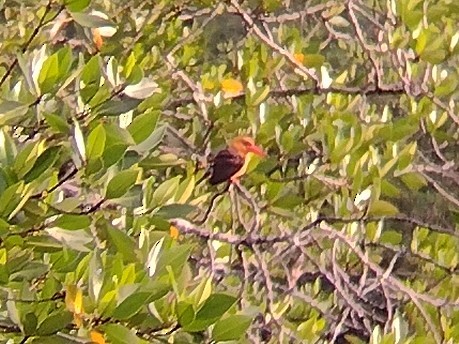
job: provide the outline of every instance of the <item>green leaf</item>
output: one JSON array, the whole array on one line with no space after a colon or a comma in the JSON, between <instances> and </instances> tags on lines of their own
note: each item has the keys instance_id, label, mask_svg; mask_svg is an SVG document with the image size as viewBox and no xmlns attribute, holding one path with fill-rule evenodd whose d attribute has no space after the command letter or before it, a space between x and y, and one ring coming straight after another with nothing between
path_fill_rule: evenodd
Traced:
<instances>
[{"instance_id":1,"label":"green leaf","mask_svg":"<svg viewBox=\"0 0 459 344\"><path fill-rule=\"evenodd\" d=\"M72 230L85 229L89 227L91 223L91 218L87 215L64 214L63 214L52 223L52 226L58 227L67 230Z\"/></svg>"},{"instance_id":2,"label":"green leaf","mask_svg":"<svg viewBox=\"0 0 459 344\"><path fill-rule=\"evenodd\" d=\"M7 233L8 233L9 230L11 226L8 222L0 218L0 237Z\"/></svg>"},{"instance_id":3,"label":"green leaf","mask_svg":"<svg viewBox=\"0 0 459 344\"><path fill-rule=\"evenodd\" d=\"M121 325L117 324L109 324L101 327L108 339L110 343L117 344L133 344L140 343L140 339L136 336L134 331L127 328Z\"/></svg>"},{"instance_id":4,"label":"green leaf","mask_svg":"<svg viewBox=\"0 0 459 344\"><path fill-rule=\"evenodd\" d=\"M136 65L137 64L137 60L135 55L133 51L132 50L130 54L126 60L125 65L123 69L123 74L125 78L129 78L130 75L133 69Z\"/></svg>"},{"instance_id":5,"label":"green leaf","mask_svg":"<svg viewBox=\"0 0 459 344\"><path fill-rule=\"evenodd\" d=\"M125 153L128 146L128 145L120 143L113 144L109 145L106 142L106 147L104 151L103 158L104 165L106 168L116 163L122 158Z\"/></svg>"},{"instance_id":6,"label":"green leaf","mask_svg":"<svg viewBox=\"0 0 459 344\"><path fill-rule=\"evenodd\" d=\"M137 170L126 170L120 172L111 179L108 183L106 191L105 198L110 199L118 198L122 196L129 191L129 190L135 183L138 177L139 171Z\"/></svg>"},{"instance_id":7,"label":"green leaf","mask_svg":"<svg viewBox=\"0 0 459 344\"><path fill-rule=\"evenodd\" d=\"M19 204L24 187L24 181L21 181L8 187L0 196L0 217L6 218L16 207Z\"/></svg>"},{"instance_id":8,"label":"green leaf","mask_svg":"<svg viewBox=\"0 0 459 344\"><path fill-rule=\"evenodd\" d=\"M294 145L294 138L291 132L290 131L286 131L282 133L281 140L281 145L282 149L286 152L290 152Z\"/></svg>"},{"instance_id":9,"label":"green leaf","mask_svg":"<svg viewBox=\"0 0 459 344\"><path fill-rule=\"evenodd\" d=\"M174 198L179 186L180 176L178 176L171 179L167 180L157 187L153 194L152 199L154 206L162 205Z\"/></svg>"},{"instance_id":10,"label":"green leaf","mask_svg":"<svg viewBox=\"0 0 459 344\"><path fill-rule=\"evenodd\" d=\"M27 335L32 335L35 333L37 325L37 318L34 313L27 313L24 317L21 322L22 322L24 330L24 334Z\"/></svg>"},{"instance_id":11,"label":"green leaf","mask_svg":"<svg viewBox=\"0 0 459 344\"><path fill-rule=\"evenodd\" d=\"M41 337L37 336L33 336L34 338L29 342L32 344L47 344L51 343L56 344L69 344L69 338L67 337L62 337L64 336L61 332L60 334L54 335L50 335ZM73 341L70 341L70 343L74 344L78 344Z\"/></svg>"},{"instance_id":12,"label":"green leaf","mask_svg":"<svg viewBox=\"0 0 459 344\"><path fill-rule=\"evenodd\" d=\"M70 70L71 72L73 61L73 54L72 50L69 45L64 47L58 50L56 54L58 58L58 82L60 82L70 77L73 80L76 76L76 75L73 77L69 75Z\"/></svg>"},{"instance_id":13,"label":"green leaf","mask_svg":"<svg viewBox=\"0 0 459 344\"><path fill-rule=\"evenodd\" d=\"M421 174L413 172L408 173L404 174L401 177L402 181L413 191L417 191L428 184L426 180Z\"/></svg>"},{"instance_id":14,"label":"green leaf","mask_svg":"<svg viewBox=\"0 0 459 344\"><path fill-rule=\"evenodd\" d=\"M323 55L317 54L305 54L303 63L306 67L311 68L319 68L323 65L325 61L325 57Z\"/></svg>"},{"instance_id":15,"label":"green leaf","mask_svg":"<svg viewBox=\"0 0 459 344\"><path fill-rule=\"evenodd\" d=\"M88 138L88 141L86 145L86 155L89 160L95 159L101 157L104 151L106 138L106 134L104 126L100 123L97 127L92 130Z\"/></svg>"},{"instance_id":16,"label":"green leaf","mask_svg":"<svg viewBox=\"0 0 459 344\"><path fill-rule=\"evenodd\" d=\"M156 125L160 115L160 111L155 110L155 111L148 112L135 117L133 121L127 128L129 132L137 145L142 142L148 138L156 128Z\"/></svg>"},{"instance_id":17,"label":"green leaf","mask_svg":"<svg viewBox=\"0 0 459 344\"><path fill-rule=\"evenodd\" d=\"M28 105L19 102L13 101L3 101L0 105L0 127L6 124L10 124L15 123L21 120L24 115L28 113L29 107Z\"/></svg>"},{"instance_id":18,"label":"green leaf","mask_svg":"<svg viewBox=\"0 0 459 344\"><path fill-rule=\"evenodd\" d=\"M18 271L11 273L10 278L11 281L28 281L39 277L49 272L49 266L45 264L37 262L28 262L23 266Z\"/></svg>"},{"instance_id":19,"label":"green leaf","mask_svg":"<svg viewBox=\"0 0 459 344\"><path fill-rule=\"evenodd\" d=\"M108 226L107 231L109 235L109 240L113 245L117 252L120 252L123 256L124 259L128 262L137 262L136 249L136 244L134 240L122 231L114 227Z\"/></svg>"},{"instance_id":20,"label":"green leaf","mask_svg":"<svg viewBox=\"0 0 459 344\"><path fill-rule=\"evenodd\" d=\"M50 167L54 165L54 164L57 159L58 155L61 150L61 146L54 146L45 150L38 158L35 162L31 170L24 176L24 180L28 183L36 179L44 174Z\"/></svg>"},{"instance_id":21,"label":"green leaf","mask_svg":"<svg viewBox=\"0 0 459 344\"><path fill-rule=\"evenodd\" d=\"M457 75L451 73L442 81L440 85L435 88L435 96L440 97L448 96L456 90L459 83L457 79Z\"/></svg>"},{"instance_id":22,"label":"green leaf","mask_svg":"<svg viewBox=\"0 0 459 344\"><path fill-rule=\"evenodd\" d=\"M380 239L378 240L382 243L385 243L393 245L397 245L401 243L403 238L402 234L398 232L391 230L387 231L384 231L381 235Z\"/></svg>"},{"instance_id":23,"label":"green leaf","mask_svg":"<svg viewBox=\"0 0 459 344\"><path fill-rule=\"evenodd\" d=\"M121 320L125 320L130 318L140 311L142 307L148 303L152 293L144 292L134 293L134 294L130 295L119 304L114 311L112 316L117 319Z\"/></svg>"},{"instance_id":24,"label":"green leaf","mask_svg":"<svg viewBox=\"0 0 459 344\"><path fill-rule=\"evenodd\" d=\"M216 293L218 294L213 294L207 299L203 305L199 310L197 314L197 319L201 318L206 319L216 318L221 316L236 302L237 298L231 295L222 293Z\"/></svg>"},{"instance_id":25,"label":"green leaf","mask_svg":"<svg viewBox=\"0 0 459 344\"><path fill-rule=\"evenodd\" d=\"M123 156L128 146L134 144L132 138L127 130L121 128L117 125L113 124L107 124L104 126L106 134L106 138L105 147L103 155L104 166L108 167L114 164L120 160Z\"/></svg>"},{"instance_id":26,"label":"green leaf","mask_svg":"<svg viewBox=\"0 0 459 344\"><path fill-rule=\"evenodd\" d=\"M178 188L177 192L175 196L175 199L177 203L184 203L188 201L188 200L192 195L193 191L195 188L195 179L196 179L194 175L191 175L191 176L187 178L182 182L180 184Z\"/></svg>"},{"instance_id":27,"label":"green leaf","mask_svg":"<svg viewBox=\"0 0 459 344\"><path fill-rule=\"evenodd\" d=\"M156 277L167 273L166 267L170 266L176 275L180 273L182 269L190 254L192 246L190 245L181 245L179 246L171 247L170 249L162 251L159 256L155 273Z\"/></svg>"},{"instance_id":28,"label":"green leaf","mask_svg":"<svg viewBox=\"0 0 459 344\"><path fill-rule=\"evenodd\" d=\"M397 197L400 195L401 191L394 185L385 179L384 178L381 182L381 191L382 195L389 197Z\"/></svg>"},{"instance_id":29,"label":"green leaf","mask_svg":"<svg viewBox=\"0 0 459 344\"><path fill-rule=\"evenodd\" d=\"M44 321L39 325L38 329L37 334L42 336L56 333L64 329L68 325L72 322L73 318L72 314L67 311L59 311L55 313L46 317Z\"/></svg>"},{"instance_id":30,"label":"green leaf","mask_svg":"<svg viewBox=\"0 0 459 344\"><path fill-rule=\"evenodd\" d=\"M129 96L135 98L139 99L143 99L136 96L136 93L139 95L146 92L148 88L148 83L152 87L149 92L153 91L154 94L158 89L158 85L156 84L141 82L144 78L144 74L143 70L139 65L135 65L132 70L128 78L126 78L126 83L129 84L125 89L124 93ZM134 88L134 93L131 86L137 84ZM141 93L135 92L136 89ZM142 87L144 90L140 90Z\"/></svg>"},{"instance_id":31,"label":"green leaf","mask_svg":"<svg viewBox=\"0 0 459 344\"><path fill-rule=\"evenodd\" d=\"M254 94L250 96L248 105L253 106L257 106L265 100L269 94L270 90L269 84L257 90Z\"/></svg>"},{"instance_id":32,"label":"green leaf","mask_svg":"<svg viewBox=\"0 0 459 344\"><path fill-rule=\"evenodd\" d=\"M195 332L202 331L215 322L236 302L237 298L233 296L226 294L212 294L205 302L201 308L197 313L195 319L192 323L182 329L186 330L184 331Z\"/></svg>"},{"instance_id":33,"label":"green leaf","mask_svg":"<svg viewBox=\"0 0 459 344\"><path fill-rule=\"evenodd\" d=\"M439 49L430 50L432 49L427 49L421 54L420 55L421 59L432 64L438 64L442 62L446 59L447 55L447 51L444 49L439 48Z\"/></svg>"},{"instance_id":34,"label":"green leaf","mask_svg":"<svg viewBox=\"0 0 459 344\"><path fill-rule=\"evenodd\" d=\"M162 154L158 156L144 159L139 164L139 166L144 168L147 169L155 169L165 167L169 167L181 165L184 165L185 161L174 154L170 153L165 153L167 154Z\"/></svg>"},{"instance_id":35,"label":"green leaf","mask_svg":"<svg viewBox=\"0 0 459 344\"><path fill-rule=\"evenodd\" d=\"M60 242L62 246L71 248L72 250L76 250L82 252L88 252L93 251L87 248L88 244L93 243L94 237L85 230L67 230L56 227L52 227L47 230L49 235L53 238Z\"/></svg>"},{"instance_id":36,"label":"green leaf","mask_svg":"<svg viewBox=\"0 0 459 344\"><path fill-rule=\"evenodd\" d=\"M280 197L271 204L275 207L276 207L289 210L292 210L297 206L304 203L304 198L296 195L294 194L289 193Z\"/></svg>"},{"instance_id":37,"label":"green leaf","mask_svg":"<svg viewBox=\"0 0 459 344\"><path fill-rule=\"evenodd\" d=\"M35 163L38 157L43 151L44 145L44 141L37 142L32 142L26 145L17 156L13 167L17 174L20 179L31 170Z\"/></svg>"},{"instance_id":38,"label":"green leaf","mask_svg":"<svg viewBox=\"0 0 459 344\"><path fill-rule=\"evenodd\" d=\"M73 12L80 12L87 8L91 1L92 0L64 0L64 4L68 11Z\"/></svg>"},{"instance_id":39,"label":"green leaf","mask_svg":"<svg viewBox=\"0 0 459 344\"><path fill-rule=\"evenodd\" d=\"M197 306L201 306L202 305L204 301L208 299L212 292L212 279L203 277L199 283L188 295L188 299L193 301L193 304Z\"/></svg>"},{"instance_id":40,"label":"green leaf","mask_svg":"<svg viewBox=\"0 0 459 344\"><path fill-rule=\"evenodd\" d=\"M70 127L67 122L67 121L62 118L61 116L54 114L44 114L44 116L45 120L48 124L54 131L66 134L70 134Z\"/></svg>"},{"instance_id":41,"label":"green leaf","mask_svg":"<svg viewBox=\"0 0 459 344\"><path fill-rule=\"evenodd\" d=\"M164 206L162 206L156 213L155 211L155 215L166 219L177 218L183 218L185 217L193 211L197 209L196 207L189 204L169 204Z\"/></svg>"},{"instance_id":42,"label":"green leaf","mask_svg":"<svg viewBox=\"0 0 459 344\"><path fill-rule=\"evenodd\" d=\"M89 160L86 166L85 167L85 174L89 176L98 172L104 167L103 162L101 158L96 158Z\"/></svg>"},{"instance_id":43,"label":"green leaf","mask_svg":"<svg viewBox=\"0 0 459 344\"><path fill-rule=\"evenodd\" d=\"M112 123L108 123L104 125L104 126L106 133L107 138L106 142L106 146L118 144L123 144L130 145L135 144L135 143L130 134L126 129L121 128L116 124Z\"/></svg>"},{"instance_id":44,"label":"green leaf","mask_svg":"<svg viewBox=\"0 0 459 344\"><path fill-rule=\"evenodd\" d=\"M0 142L3 142L0 145L0 165L6 166L14 164L14 159L17 153L15 141L10 134L8 129L5 127L0 130ZM5 178L1 175L5 172L0 168L0 194L4 188L2 185Z\"/></svg>"},{"instance_id":45,"label":"green leaf","mask_svg":"<svg viewBox=\"0 0 459 344\"><path fill-rule=\"evenodd\" d=\"M393 205L389 202L382 200L375 200L371 205L368 214L372 216L388 216L395 215L399 213L399 210Z\"/></svg>"},{"instance_id":46,"label":"green leaf","mask_svg":"<svg viewBox=\"0 0 459 344\"><path fill-rule=\"evenodd\" d=\"M76 22L80 25L84 27L94 28L103 27L116 27L116 25L112 22L106 19L104 19L98 16L89 14L81 13L71 13L71 15L75 21Z\"/></svg>"},{"instance_id":47,"label":"green leaf","mask_svg":"<svg viewBox=\"0 0 459 344\"><path fill-rule=\"evenodd\" d=\"M84 102L87 103L91 100L100 88L101 69L100 62L100 57L97 55L91 58L85 65L82 71L81 78L82 83L83 81L83 86L80 90L80 94Z\"/></svg>"},{"instance_id":48,"label":"green leaf","mask_svg":"<svg viewBox=\"0 0 459 344\"><path fill-rule=\"evenodd\" d=\"M399 154L399 159L397 167L398 170L403 170L409 166L413 160L415 154L417 150L417 143L416 141L406 146Z\"/></svg>"},{"instance_id":49,"label":"green leaf","mask_svg":"<svg viewBox=\"0 0 459 344\"><path fill-rule=\"evenodd\" d=\"M121 100L109 100L105 102L99 107L97 108L97 112L99 116L117 116L128 112L136 108L141 102L141 100L132 98L126 96Z\"/></svg>"},{"instance_id":50,"label":"green leaf","mask_svg":"<svg viewBox=\"0 0 459 344\"><path fill-rule=\"evenodd\" d=\"M417 38L415 49L420 58L425 61L433 64L437 64L441 62L446 58L447 52L445 48L445 43L443 33L436 27L434 23L430 23L428 27L422 28Z\"/></svg>"},{"instance_id":51,"label":"green leaf","mask_svg":"<svg viewBox=\"0 0 459 344\"><path fill-rule=\"evenodd\" d=\"M144 140L140 143L135 146L132 147L132 149L140 153L143 153L148 152L154 149L162 140L165 134L166 130L166 126L164 125L159 127L158 127Z\"/></svg>"},{"instance_id":52,"label":"green leaf","mask_svg":"<svg viewBox=\"0 0 459 344\"><path fill-rule=\"evenodd\" d=\"M305 340L305 342L312 342L316 336L317 333L322 330L325 325L325 321L322 319L317 319L316 317L312 317L307 320L301 323L297 328L298 333L300 337L301 338ZM346 336L347 340L348 336Z\"/></svg>"},{"instance_id":53,"label":"green leaf","mask_svg":"<svg viewBox=\"0 0 459 344\"><path fill-rule=\"evenodd\" d=\"M59 63L57 54L53 54L46 59L40 71L38 79L38 83L42 94L48 93L55 87L59 77Z\"/></svg>"},{"instance_id":54,"label":"green leaf","mask_svg":"<svg viewBox=\"0 0 459 344\"><path fill-rule=\"evenodd\" d=\"M194 321L195 317L195 313L192 305L191 304L184 301L181 301L177 303L177 308L176 308L178 319L179 324L183 327L188 325Z\"/></svg>"},{"instance_id":55,"label":"green leaf","mask_svg":"<svg viewBox=\"0 0 459 344\"><path fill-rule=\"evenodd\" d=\"M250 325L253 319L254 318L244 315L232 315L224 319L217 321L212 331L212 336L213 340L217 341L221 341L238 340L243 336Z\"/></svg>"}]
</instances>

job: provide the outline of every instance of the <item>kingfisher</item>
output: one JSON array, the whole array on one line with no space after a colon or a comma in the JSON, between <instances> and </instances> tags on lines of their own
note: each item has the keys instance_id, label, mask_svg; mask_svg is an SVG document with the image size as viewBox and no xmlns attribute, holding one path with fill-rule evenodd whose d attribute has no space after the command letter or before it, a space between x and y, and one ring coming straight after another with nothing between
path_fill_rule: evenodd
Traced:
<instances>
[{"instance_id":1,"label":"kingfisher","mask_svg":"<svg viewBox=\"0 0 459 344\"><path fill-rule=\"evenodd\" d=\"M239 136L229 141L228 146L217 153L211 165L209 182L212 186L227 181L238 184L239 178L245 174L249 160L248 157L248 153L252 153L261 157L267 156L263 149L256 145L253 138L246 136Z\"/></svg>"}]
</instances>

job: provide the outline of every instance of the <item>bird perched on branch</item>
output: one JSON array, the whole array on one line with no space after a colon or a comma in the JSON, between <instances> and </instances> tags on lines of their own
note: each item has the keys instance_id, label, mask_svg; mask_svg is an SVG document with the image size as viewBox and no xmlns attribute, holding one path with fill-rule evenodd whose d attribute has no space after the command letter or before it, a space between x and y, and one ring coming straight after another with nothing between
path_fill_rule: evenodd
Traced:
<instances>
[{"instance_id":1,"label":"bird perched on branch","mask_svg":"<svg viewBox=\"0 0 459 344\"><path fill-rule=\"evenodd\" d=\"M238 179L245 173L249 159L247 157L248 153L252 153L262 157L266 155L264 151L260 147L256 145L254 141L251 137L243 136L238 136L230 141L227 147L217 153L213 160L210 171L204 176L206 177L210 175L209 182L210 184L215 185L227 181L234 183L238 183Z\"/></svg>"}]
</instances>

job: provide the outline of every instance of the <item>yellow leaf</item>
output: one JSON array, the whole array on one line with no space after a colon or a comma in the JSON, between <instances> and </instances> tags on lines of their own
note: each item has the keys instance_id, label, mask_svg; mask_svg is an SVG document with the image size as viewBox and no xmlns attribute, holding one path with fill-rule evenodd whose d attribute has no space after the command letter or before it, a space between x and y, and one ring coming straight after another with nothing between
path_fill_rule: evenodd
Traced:
<instances>
[{"instance_id":1,"label":"yellow leaf","mask_svg":"<svg viewBox=\"0 0 459 344\"><path fill-rule=\"evenodd\" d=\"M175 226L171 225L170 228L170 234L171 238L177 240L179 236L179 231Z\"/></svg>"},{"instance_id":2,"label":"yellow leaf","mask_svg":"<svg viewBox=\"0 0 459 344\"><path fill-rule=\"evenodd\" d=\"M83 299L82 290L75 285L69 285L66 287L65 302L67 310L74 314L74 322L77 328L81 327L83 322L82 315L84 313L83 306Z\"/></svg>"},{"instance_id":3,"label":"yellow leaf","mask_svg":"<svg viewBox=\"0 0 459 344\"><path fill-rule=\"evenodd\" d=\"M75 314L81 314L84 312L83 307L83 302L82 291L79 287L76 293L74 304Z\"/></svg>"},{"instance_id":4,"label":"yellow leaf","mask_svg":"<svg viewBox=\"0 0 459 344\"><path fill-rule=\"evenodd\" d=\"M305 58L304 54L300 53L294 53L293 55L295 60L299 63L302 64L304 62L304 58Z\"/></svg>"},{"instance_id":5,"label":"yellow leaf","mask_svg":"<svg viewBox=\"0 0 459 344\"><path fill-rule=\"evenodd\" d=\"M222 91L225 93L225 96L236 96L242 92L243 90L243 86L241 82L235 79L229 78L230 79L226 79L221 82L221 87Z\"/></svg>"},{"instance_id":6,"label":"yellow leaf","mask_svg":"<svg viewBox=\"0 0 459 344\"><path fill-rule=\"evenodd\" d=\"M75 313L74 316L74 323L77 328L81 328L83 324L83 320L81 315Z\"/></svg>"},{"instance_id":7,"label":"yellow leaf","mask_svg":"<svg viewBox=\"0 0 459 344\"><path fill-rule=\"evenodd\" d=\"M100 344L104 344L106 343L103 335L100 333L94 330L93 329L90 333L90 338L92 342L93 343Z\"/></svg>"},{"instance_id":8,"label":"yellow leaf","mask_svg":"<svg viewBox=\"0 0 459 344\"><path fill-rule=\"evenodd\" d=\"M76 285L69 285L66 287L65 302L67 310L71 312L71 313L75 313L75 298L77 293L77 289Z\"/></svg>"},{"instance_id":9,"label":"yellow leaf","mask_svg":"<svg viewBox=\"0 0 459 344\"><path fill-rule=\"evenodd\" d=\"M203 89L210 90L214 88L215 87L215 83L212 81L206 78L206 79L202 81L202 85Z\"/></svg>"},{"instance_id":10,"label":"yellow leaf","mask_svg":"<svg viewBox=\"0 0 459 344\"><path fill-rule=\"evenodd\" d=\"M0 249L0 265L5 265L7 261L7 254L6 249L2 248L4 249Z\"/></svg>"}]
</instances>

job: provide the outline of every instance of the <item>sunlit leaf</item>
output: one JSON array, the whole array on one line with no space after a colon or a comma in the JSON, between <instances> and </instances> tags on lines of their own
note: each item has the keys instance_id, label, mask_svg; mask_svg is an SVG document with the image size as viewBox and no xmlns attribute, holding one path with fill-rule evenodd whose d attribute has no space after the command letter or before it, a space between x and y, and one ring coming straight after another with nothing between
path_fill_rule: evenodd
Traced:
<instances>
[{"instance_id":1,"label":"sunlit leaf","mask_svg":"<svg viewBox=\"0 0 459 344\"><path fill-rule=\"evenodd\" d=\"M64 4L67 9L72 12L80 12L83 10L90 4L91 0L64 0Z\"/></svg>"},{"instance_id":2,"label":"sunlit leaf","mask_svg":"<svg viewBox=\"0 0 459 344\"><path fill-rule=\"evenodd\" d=\"M103 153L105 147L106 135L104 127L101 123L95 128L93 129L89 135L88 140L86 147L86 155L88 159L92 159L99 158Z\"/></svg>"},{"instance_id":3,"label":"sunlit leaf","mask_svg":"<svg viewBox=\"0 0 459 344\"><path fill-rule=\"evenodd\" d=\"M394 205L389 202L382 200L375 200L371 205L368 214L374 216L388 216L395 215L400 212L399 211Z\"/></svg>"},{"instance_id":4,"label":"sunlit leaf","mask_svg":"<svg viewBox=\"0 0 459 344\"><path fill-rule=\"evenodd\" d=\"M59 77L59 63L57 54L54 54L46 59L39 74L38 81L40 89L43 94L50 92L54 88L57 81Z\"/></svg>"}]
</instances>

